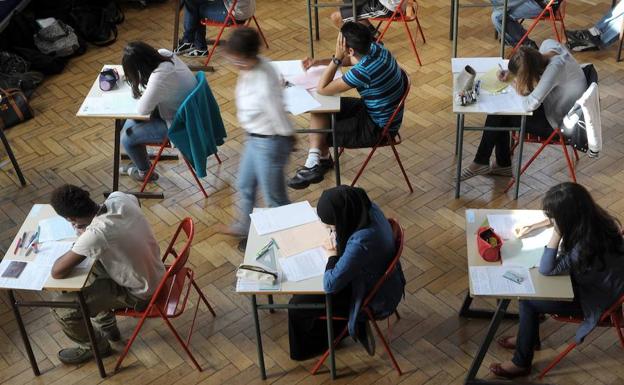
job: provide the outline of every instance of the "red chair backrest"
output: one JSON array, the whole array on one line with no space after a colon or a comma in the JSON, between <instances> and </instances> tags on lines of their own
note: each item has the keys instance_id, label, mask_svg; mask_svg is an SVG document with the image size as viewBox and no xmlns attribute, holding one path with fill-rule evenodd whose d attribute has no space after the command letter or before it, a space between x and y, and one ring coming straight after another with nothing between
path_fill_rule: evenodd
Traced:
<instances>
[{"instance_id":1,"label":"red chair backrest","mask_svg":"<svg viewBox=\"0 0 624 385\"><path fill-rule=\"evenodd\" d=\"M396 247L395 255L385 272L373 287L362 303L361 309L366 308L386 281L394 271L398 263L401 256L404 243L404 231L395 219L389 218L388 220L392 229Z\"/></svg>"},{"instance_id":2,"label":"red chair backrest","mask_svg":"<svg viewBox=\"0 0 624 385\"><path fill-rule=\"evenodd\" d=\"M405 91L400 100L400 101L387 122L382 131L381 140L388 134L391 125L396 116L403 108L407 97L410 91L411 87L411 81L409 77L405 71L401 67L400 69L402 78L405 79L406 87Z\"/></svg>"}]
</instances>

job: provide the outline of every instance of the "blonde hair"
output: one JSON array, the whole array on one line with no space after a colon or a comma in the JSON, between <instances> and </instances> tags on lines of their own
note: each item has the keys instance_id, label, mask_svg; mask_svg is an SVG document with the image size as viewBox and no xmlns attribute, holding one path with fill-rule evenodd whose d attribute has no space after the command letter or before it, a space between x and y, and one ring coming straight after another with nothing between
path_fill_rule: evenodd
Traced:
<instances>
[{"instance_id":1,"label":"blonde hair","mask_svg":"<svg viewBox=\"0 0 624 385\"><path fill-rule=\"evenodd\" d=\"M521 95L526 96L530 94L537 85L545 69L549 62L549 59L543 55L537 50L533 48L525 46L521 46L512 56L509 61L508 68L511 74L513 74L516 78L516 89Z\"/></svg>"}]
</instances>

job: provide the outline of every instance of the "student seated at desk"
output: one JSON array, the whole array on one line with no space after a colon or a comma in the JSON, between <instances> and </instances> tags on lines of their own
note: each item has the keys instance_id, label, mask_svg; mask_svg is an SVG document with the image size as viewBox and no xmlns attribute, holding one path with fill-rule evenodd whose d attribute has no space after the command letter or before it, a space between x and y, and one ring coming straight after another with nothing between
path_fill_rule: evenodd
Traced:
<instances>
[{"instance_id":1,"label":"student seated at desk","mask_svg":"<svg viewBox=\"0 0 624 385\"><path fill-rule=\"evenodd\" d=\"M224 22L232 5L233 0L184 0L184 33L179 45L174 52L189 57L204 57L208 55L207 43L214 44L214 41L206 41L206 26L200 23L202 18L208 19L214 22ZM234 17L238 23L243 23L254 15L256 5L255 0L237 0L233 13Z\"/></svg>"},{"instance_id":2,"label":"student seated at desk","mask_svg":"<svg viewBox=\"0 0 624 385\"><path fill-rule=\"evenodd\" d=\"M567 46L574 51L583 51L604 49L618 40L624 20L624 1L620 0L616 6L608 11L594 26L584 30L566 30Z\"/></svg>"},{"instance_id":3,"label":"student seated at desk","mask_svg":"<svg viewBox=\"0 0 624 385\"><path fill-rule=\"evenodd\" d=\"M401 2L401 0L354 0L356 3L356 11L358 19L358 22L366 26L374 34L378 32L371 24L368 18L379 17L390 17ZM352 0L343 0L345 5L340 7L340 10L331 14L330 18L335 26L340 29L344 22L354 21L353 13ZM408 3L412 4L412 0L405 0L403 3L402 10L406 11Z\"/></svg>"},{"instance_id":4,"label":"student seated at desk","mask_svg":"<svg viewBox=\"0 0 624 385\"><path fill-rule=\"evenodd\" d=\"M307 58L302 62L306 70L314 65L328 65L321 77L316 92L321 95L338 95L351 89L356 88L362 98L344 97L340 98L340 111L336 115L335 129L337 143L332 143L332 134L309 134L310 149L305 165L297 170L296 175L289 180L288 185L295 189L303 189L314 183L318 183L322 181L326 172L333 167L333 162L329 154L329 146L339 146L349 148L362 148L371 147L377 142L384 127L402 98L407 83L398 64L387 49L373 41L371 32L362 24L350 22L343 25L337 39L335 53L331 59L319 60ZM330 125L330 113L311 113L311 129L328 129ZM390 132L397 132L402 122L403 109L395 117L390 128ZM333 80L336 72L340 66L354 66L340 78Z\"/></svg>"},{"instance_id":5,"label":"student seated at desk","mask_svg":"<svg viewBox=\"0 0 624 385\"><path fill-rule=\"evenodd\" d=\"M542 255L539 268L540 273L544 275L570 274L575 295L574 302L529 300L519 302L519 329L516 337L502 337L498 342L503 348L516 349L512 360L501 363L494 363L489 367L493 373L502 377L510 378L528 375L531 371L534 349L540 348L539 327L541 314L549 314L583 316L584 320L577 329L575 342L580 343L596 327L602 313L613 304L624 292L624 243L619 222L595 202L587 190L579 184L567 182L555 186L548 190L543 200L542 206L545 214L554 225L554 232Z\"/></svg>"},{"instance_id":6,"label":"student seated at desk","mask_svg":"<svg viewBox=\"0 0 624 385\"><path fill-rule=\"evenodd\" d=\"M563 127L563 118L588 87L583 70L568 50L558 42L549 39L543 42L539 51L529 47L522 47L510 58L507 71L499 71L499 78L505 82L514 76L514 87L522 97L524 108L528 111L532 111L533 115L526 117L526 132L544 138L550 135L555 127ZM483 131L481 140L473 162L462 170L460 177L462 181L478 175L512 176L509 131ZM487 115L485 127L520 127L521 116ZM496 162L490 166L490 157L495 148Z\"/></svg>"},{"instance_id":7,"label":"student seated at desk","mask_svg":"<svg viewBox=\"0 0 624 385\"><path fill-rule=\"evenodd\" d=\"M365 191L359 188L344 186L338 186L323 192L318 202L317 213L322 222L329 226L335 235L335 242L327 246L330 255L323 278L324 291L332 295L334 315L344 317L348 315L349 334L360 341L370 355L374 354L375 343L368 322L358 321L357 317L363 300L388 267L395 255L396 247L391 226L379 207L370 201ZM325 309L288 309L290 356L295 360L304 360L323 353L328 347L326 322L317 318L325 314ZM379 290L370 305L375 315L386 316L394 312L404 293L405 279L399 262L393 273ZM290 304L303 303L325 302L325 296L301 295L293 295ZM344 321L334 321L334 329L344 328Z\"/></svg>"},{"instance_id":8,"label":"student seated at desk","mask_svg":"<svg viewBox=\"0 0 624 385\"><path fill-rule=\"evenodd\" d=\"M526 31L520 22L525 19L532 19L539 16L548 2L548 0L508 0L505 43L513 48L522 38L525 35ZM491 0L493 8L491 18L493 24L500 37L502 26L504 6L504 0ZM537 44L528 37L523 42L524 45L537 49Z\"/></svg>"},{"instance_id":9,"label":"student seated at desk","mask_svg":"<svg viewBox=\"0 0 624 385\"><path fill-rule=\"evenodd\" d=\"M111 347L108 340L118 341L120 337L113 309L131 308L139 310L146 308L152 295L165 272L164 266L160 258L159 246L135 196L119 192L112 192L102 205L93 202L87 191L72 185L64 185L54 190L51 197L51 203L56 213L70 222L79 235L71 250L59 258L52 267L51 276L56 279L67 278L76 266L88 257L96 260L87 285L82 292L92 317L98 348L103 356L111 355ZM79 308L55 308L52 312L67 336L80 346L60 350L57 355L60 361L67 364L77 364L90 360L92 356L88 333ZM61 294L58 300L75 300L73 295Z\"/></svg>"},{"instance_id":10,"label":"student seated at desk","mask_svg":"<svg viewBox=\"0 0 624 385\"><path fill-rule=\"evenodd\" d=\"M236 97L237 117L243 129L247 132L247 136L239 167L238 180L238 187L241 200L240 212L237 221L223 232L243 238L247 236L250 224L250 215L256 202L256 195L258 188L262 191L264 202L269 207L276 207L290 203L287 192L284 171L294 144L294 130L283 104L283 86L280 77L269 61L259 55L260 38L255 28L239 27L229 36L226 51L226 55L232 66L239 70L239 76L236 88Z\"/></svg>"},{"instance_id":11,"label":"student seated at desk","mask_svg":"<svg viewBox=\"0 0 624 385\"><path fill-rule=\"evenodd\" d=\"M151 118L146 121L127 120L122 130L121 137L121 142L132 163L120 167L120 174L126 173L136 180L142 182L151 165L145 144L160 144L167 136L167 131L171 124L179 107L197 84L196 78L185 63L169 51L165 49L157 50L145 43L136 41L128 44L124 50L122 62L126 82L131 86L134 98L139 99L137 106L137 112L142 115L152 114ZM150 181L158 180L158 173L151 173Z\"/></svg>"}]
</instances>

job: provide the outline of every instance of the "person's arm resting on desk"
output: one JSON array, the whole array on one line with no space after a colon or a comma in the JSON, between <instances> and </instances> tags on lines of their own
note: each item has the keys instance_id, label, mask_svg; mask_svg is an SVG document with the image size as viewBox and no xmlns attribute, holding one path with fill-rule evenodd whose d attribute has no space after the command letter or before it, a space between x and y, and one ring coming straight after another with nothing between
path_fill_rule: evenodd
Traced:
<instances>
[{"instance_id":1,"label":"person's arm resting on desk","mask_svg":"<svg viewBox=\"0 0 624 385\"><path fill-rule=\"evenodd\" d=\"M333 256L329 258L323 281L324 291L327 293L337 293L349 284L357 275L361 273L366 261L365 257L367 252L363 245L357 242L348 242L345 250L340 258Z\"/></svg>"},{"instance_id":2,"label":"person's arm resting on desk","mask_svg":"<svg viewBox=\"0 0 624 385\"><path fill-rule=\"evenodd\" d=\"M65 278L70 274L74 267L81 263L86 257L78 254L71 250L56 260L52 268L51 273L52 278L56 279L60 279Z\"/></svg>"},{"instance_id":3,"label":"person's arm resting on desk","mask_svg":"<svg viewBox=\"0 0 624 385\"><path fill-rule=\"evenodd\" d=\"M548 244L544 249L544 251L540 261L539 271L542 275L551 276L568 274L571 267L571 259L569 254L562 254L557 257L558 249L561 237L556 228Z\"/></svg>"}]
</instances>

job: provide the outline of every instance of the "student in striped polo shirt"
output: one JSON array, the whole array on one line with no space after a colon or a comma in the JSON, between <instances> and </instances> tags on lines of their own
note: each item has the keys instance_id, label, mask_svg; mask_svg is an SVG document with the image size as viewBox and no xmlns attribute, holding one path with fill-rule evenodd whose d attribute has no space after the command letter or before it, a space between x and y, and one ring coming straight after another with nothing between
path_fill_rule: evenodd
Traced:
<instances>
[{"instance_id":1,"label":"student in striped polo shirt","mask_svg":"<svg viewBox=\"0 0 624 385\"><path fill-rule=\"evenodd\" d=\"M305 163L288 182L289 187L296 189L303 189L314 183L322 181L325 173L334 166L328 148L333 145L349 148L366 148L374 145L405 91L406 81L399 66L388 50L374 41L371 33L366 26L353 22L346 22L342 27L337 39L335 53L331 59L317 60L309 58L304 59L303 63L305 70L316 65L328 65L318 82L317 93L321 95L336 95L354 88L359 92L361 98L345 97L341 98L341 110L336 115L336 143L332 143L332 134L309 134L310 147L308 157ZM311 129L321 129L330 127L330 114L322 113L311 113ZM398 131L403 117L403 110L394 118L390 131ZM340 66L353 66L340 78L334 80L334 75Z\"/></svg>"}]
</instances>

